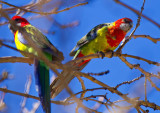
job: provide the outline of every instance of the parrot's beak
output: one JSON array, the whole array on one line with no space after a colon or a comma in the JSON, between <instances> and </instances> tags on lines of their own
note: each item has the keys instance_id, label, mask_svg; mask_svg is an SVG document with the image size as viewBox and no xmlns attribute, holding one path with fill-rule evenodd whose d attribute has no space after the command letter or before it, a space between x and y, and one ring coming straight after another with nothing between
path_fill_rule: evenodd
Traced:
<instances>
[{"instance_id":1,"label":"parrot's beak","mask_svg":"<svg viewBox=\"0 0 160 113\"><path fill-rule=\"evenodd\" d=\"M130 22L129 24L131 29L133 26L133 22Z\"/></svg>"}]
</instances>

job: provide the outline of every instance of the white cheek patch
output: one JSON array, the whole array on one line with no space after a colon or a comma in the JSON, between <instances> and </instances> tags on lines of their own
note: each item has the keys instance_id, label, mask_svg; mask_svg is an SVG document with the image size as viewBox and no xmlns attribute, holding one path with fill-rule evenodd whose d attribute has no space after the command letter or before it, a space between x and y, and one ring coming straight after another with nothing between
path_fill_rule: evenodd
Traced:
<instances>
[{"instance_id":1,"label":"white cheek patch","mask_svg":"<svg viewBox=\"0 0 160 113\"><path fill-rule=\"evenodd\" d=\"M16 25L21 27L21 23L17 23Z\"/></svg>"},{"instance_id":2,"label":"white cheek patch","mask_svg":"<svg viewBox=\"0 0 160 113\"><path fill-rule=\"evenodd\" d=\"M123 23L120 25L120 29L127 32L130 30L131 26L127 23Z\"/></svg>"}]
</instances>

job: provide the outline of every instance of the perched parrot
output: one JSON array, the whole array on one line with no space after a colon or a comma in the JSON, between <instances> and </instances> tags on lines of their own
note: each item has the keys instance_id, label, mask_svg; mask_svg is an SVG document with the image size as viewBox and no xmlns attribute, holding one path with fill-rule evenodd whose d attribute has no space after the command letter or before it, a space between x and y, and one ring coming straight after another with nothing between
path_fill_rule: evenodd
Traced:
<instances>
[{"instance_id":1,"label":"perched parrot","mask_svg":"<svg viewBox=\"0 0 160 113\"><path fill-rule=\"evenodd\" d=\"M98 52L102 52L100 53L106 52L110 50L115 50L124 38L128 31L129 32L133 25L132 20L128 18L123 18L111 23L106 23L98 25L95 27L86 35L78 41L76 46L73 49L70 54L70 56L74 56L73 61L75 58L82 57L88 55L97 53ZM59 81L58 78L52 83L52 96L53 98L57 95L64 89L66 85L62 84L61 85L60 79ZM68 83L74 78L74 75L70 75L69 73L62 72L65 79L65 82ZM79 70L81 70L89 63L90 59L88 60L86 60L79 64L78 65ZM79 48L78 49L78 50L75 49Z\"/></svg>"},{"instance_id":2,"label":"perched parrot","mask_svg":"<svg viewBox=\"0 0 160 113\"><path fill-rule=\"evenodd\" d=\"M12 21L16 24L14 25L10 24L9 27L14 34L14 39L17 49L23 51L30 53L32 53L37 56L38 56L38 53L29 42L30 41L37 47L41 49L43 53L46 57L48 59L51 61L56 60L63 60L63 56L62 53L57 50L54 50L50 48L53 47L55 48L49 41L46 36L45 36L35 27L30 24L26 19L19 16L14 16L13 18L12 16ZM49 113L51 112L50 97L50 88L49 69L46 64L42 61L37 59L35 59L34 62L35 78L37 87L38 87L39 96L42 104L43 109L45 113ZM25 56L26 55L22 52L21 54Z\"/></svg>"}]
</instances>

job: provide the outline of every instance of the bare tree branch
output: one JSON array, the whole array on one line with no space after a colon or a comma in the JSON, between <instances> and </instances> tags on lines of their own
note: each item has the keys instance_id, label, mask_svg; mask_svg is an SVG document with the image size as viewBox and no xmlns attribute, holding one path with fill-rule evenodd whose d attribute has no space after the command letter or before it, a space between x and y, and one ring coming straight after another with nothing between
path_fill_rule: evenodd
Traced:
<instances>
[{"instance_id":1,"label":"bare tree branch","mask_svg":"<svg viewBox=\"0 0 160 113\"><path fill-rule=\"evenodd\" d=\"M142 13L132 7L124 3L119 0L114 0L115 2L129 9L135 13L140 16L141 14ZM147 15L142 14L142 18L143 17L154 24L158 27L160 28L160 24L159 24L155 21L146 16Z\"/></svg>"},{"instance_id":2,"label":"bare tree branch","mask_svg":"<svg viewBox=\"0 0 160 113\"><path fill-rule=\"evenodd\" d=\"M3 1L0 1L0 3L2 3L10 6L24 11L27 12L34 13L42 15L46 15L57 14L61 12L63 12L71 9L75 7L78 7L79 6L88 4L88 2L82 3L80 3L71 7L63 9L64 10L57 11L57 8L55 8L52 10L50 11L52 12L39 12L33 11L26 9L25 9L21 7L16 6Z\"/></svg>"}]
</instances>

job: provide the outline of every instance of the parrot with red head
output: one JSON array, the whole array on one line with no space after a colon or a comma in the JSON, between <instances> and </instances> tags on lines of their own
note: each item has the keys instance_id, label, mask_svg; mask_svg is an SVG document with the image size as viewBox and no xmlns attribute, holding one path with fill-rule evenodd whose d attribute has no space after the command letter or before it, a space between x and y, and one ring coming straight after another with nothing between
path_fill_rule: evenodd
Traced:
<instances>
[{"instance_id":1,"label":"parrot with red head","mask_svg":"<svg viewBox=\"0 0 160 113\"><path fill-rule=\"evenodd\" d=\"M15 25L10 24L9 27L14 34L14 39L17 49L23 51L34 54L34 55L38 56L38 52L35 49L29 42L30 40L37 48L41 49L46 58L51 61L56 60L63 60L63 56L62 53L55 49L56 50L54 50L50 48L53 47L55 48L50 42L45 35L44 35L35 27L30 24L26 19L19 16L14 16L13 18L12 16L12 21L13 21ZM35 78L36 82L37 89L39 93L40 100L42 104L43 109L45 113L51 113L50 96L50 86L49 71L49 67L42 61L35 58L34 63ZM22 55L27 57L22 51L21 53Z\"/></svg>"},{"instance_id":2,"label":"parrot with red head","mask_svg":"<svg viewBox=\"0 0 160 113\"><path fill-rule=\"evenodd\" d=\"M133 24L131 19L127 18L123 18L111 23L109 23L101 24L95 27L86 35L78 41L76 46L73 49L70 54L70 56L74 56L73 60L74 59L78 57L81 57L86 56L92 54L94 54L98 52L106 52L110 50L115 50L118 46L120 43L124 38L128 31L132 28ZM84 65L90 61L91 60L86 60L80 64L80 66ZM78 50L75 49L78 48Z\"/></svg>"},{"instance_id":3,"label":"parrot with red head","mask_svg":"<svg viewBox=\"0 0 160 113\"><path fill-rule=\"evenodd\" d=\"M120 43L125 37L128 32L129 32L133 25L133 23L131 19L127 18L123 18L110 23L99 24L90 31L83 37L78 41L76 46L74 47L70 53L70 56L74 56L73 59L74 61L74 59L89 55L99 52L104 53L102 52L112 51L116 49ZM54 97L60 93L66 86L65 84L61 84L60 79L59 81L58 78L52 83L52 97ZM68 84L74 77L75 76L68 73L62 72L65 79L65 82ZM91 59L88 59L79 64L78 65L78 70L81 70L88 64Z\"/></svg>"}]
</instances>

